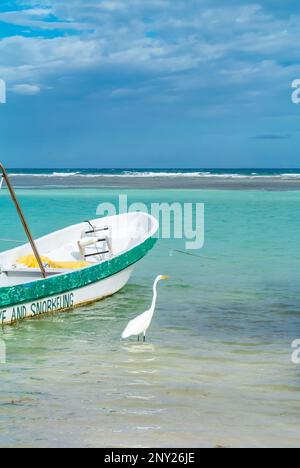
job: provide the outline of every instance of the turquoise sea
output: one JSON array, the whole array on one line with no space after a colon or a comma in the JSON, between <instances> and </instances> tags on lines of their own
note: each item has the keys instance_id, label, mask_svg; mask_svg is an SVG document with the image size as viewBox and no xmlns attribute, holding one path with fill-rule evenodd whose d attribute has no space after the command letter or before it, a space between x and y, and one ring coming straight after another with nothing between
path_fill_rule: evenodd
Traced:
<instances>
[{"instance_id":1,"label":"turquoise sea","mask_svg":"<svg viewBox=\"0 0 300 468\"><path fill-rule=\"evenodd\" d=\"M183 240L160 240L157 246L138 267L130 283L122 292L107 300L69 313L24 322L0 332L7 348L7 363L0 365L0 446L23 447L204 447L300 446L300 367L291 362L291 342L300 337L300 191L163 190L124 190L132 201L205 202L205 247L193 257L174 252L185 248ZM98 205L102 201L116 201L119 192L114 189L60 188L37 189L21 188L17 191L35 237L94 216ZM134 341L120 342L120 335L128 320L147 309L151 301L152 282L157 274L171 275L169 282L160 284L158 308L146 344ZM6 190L0 191L1 224L1 238L25 239ZM15 245L0 241L0 249L5 250Z\"/></svg>"}]
</instances>

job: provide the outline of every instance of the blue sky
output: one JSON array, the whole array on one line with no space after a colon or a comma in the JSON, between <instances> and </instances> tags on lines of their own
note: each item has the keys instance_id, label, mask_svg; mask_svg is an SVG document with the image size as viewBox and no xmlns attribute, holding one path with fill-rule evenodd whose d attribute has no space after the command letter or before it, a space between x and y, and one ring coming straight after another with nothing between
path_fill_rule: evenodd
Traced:
<instances>
[{"instance_id":1,"label":"blue sky","mask_svg":"<svg viewBox=\"0 0 300 468\"><path fill-rule=\"evenodd\" d=\"M0 78L7 81L7 105L0 105L0 135L2 159L8 167L300 167L300 107L291 103L291 82L300 77L300 4L298 0L267 0L254 2L243 0L34 0L8 1L2 0L0 8Z\"/></svg>"}]
</instances>

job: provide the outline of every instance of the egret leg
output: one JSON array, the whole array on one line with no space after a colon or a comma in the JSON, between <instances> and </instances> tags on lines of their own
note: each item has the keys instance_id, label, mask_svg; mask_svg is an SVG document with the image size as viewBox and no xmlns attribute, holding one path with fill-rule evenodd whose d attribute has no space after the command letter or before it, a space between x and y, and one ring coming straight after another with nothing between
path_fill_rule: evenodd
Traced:
<instances>
[{"instance_id":1,"label":"egret leg","mask_svg":"<svg viewBox=\"0 0 300 468\"><path fill-rule=\"evenodd\" d=\"M138 343L140 340L140 336L138 334Z\"/></svg>"},{"instance_id":2,"label":"egret leg","mask_svg":"<svg viewBox=\"0 0 300 468\"><path fill-rule=\"evenodd\" d=\"M143 338L143 342L147 341L146 340L146 334L144 332Z\"/></svg>"}]
</instances>

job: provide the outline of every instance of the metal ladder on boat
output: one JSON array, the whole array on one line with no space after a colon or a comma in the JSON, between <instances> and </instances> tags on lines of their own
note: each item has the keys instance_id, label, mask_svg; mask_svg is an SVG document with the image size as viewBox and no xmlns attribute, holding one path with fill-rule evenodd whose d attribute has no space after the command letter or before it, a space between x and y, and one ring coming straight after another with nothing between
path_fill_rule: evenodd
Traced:
<instances>
[{"instance_id":1,"label":"metal ladder on boat","mask_svg":"<svg viewBox=\"0 0 300 468\"><path fill-rule=\"evenodd\" d=\"M85 221L89 225L89 229L83 233L86 238L90 237L93 238L97 238L96 242L89 246L86 245L84 255L85 260L94 257L99 257L100 261L111 259L113 256L112 246L111 239L111 229L108 225L101 228L96 228L98 227L92 225L91 221ZM101 233L101 237L98 237L100 233Z\"/></svg>"}]
</instances>

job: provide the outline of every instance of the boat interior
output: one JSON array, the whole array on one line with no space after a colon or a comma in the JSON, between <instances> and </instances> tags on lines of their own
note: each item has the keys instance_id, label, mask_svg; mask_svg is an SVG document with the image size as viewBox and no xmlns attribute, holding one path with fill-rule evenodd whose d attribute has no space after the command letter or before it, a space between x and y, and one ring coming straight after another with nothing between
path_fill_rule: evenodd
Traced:
<instances>
[{"instance_id":1,"label":"boat interior","mask_svg":"<svg viewBox=\"0 0 300 468\"><path fill-rule=\"evenodd\" d=\"M109 260L133 248L154 234L157 229L157 223L155 219L148 215L136 212L112 217L101 218L71 226L38 239L35 242L46 273L46 278L56 275L70 273L75 270L92 266ZM44 279L35 256L29 243L0 254L0 288Z\"/></svg>"}]
</instances>

